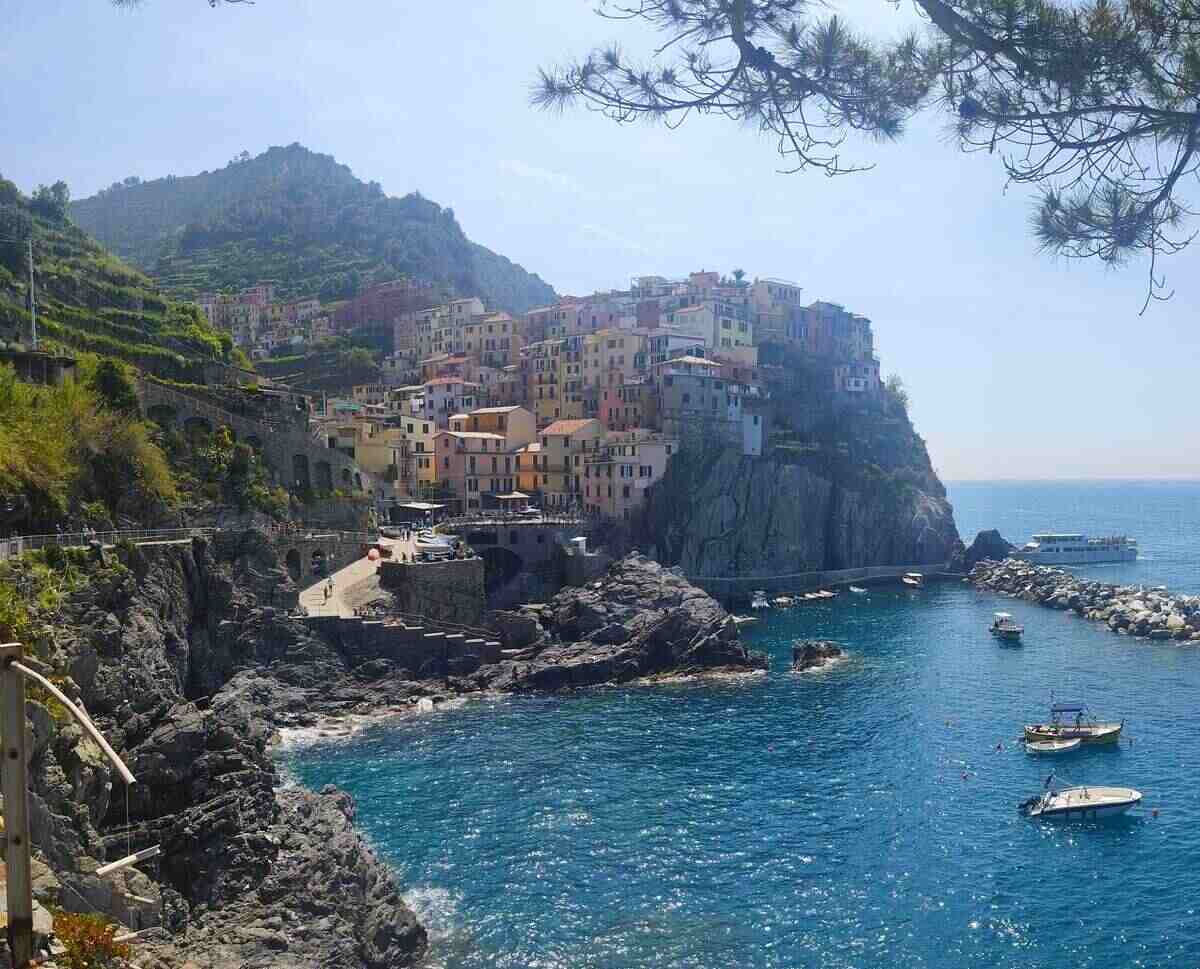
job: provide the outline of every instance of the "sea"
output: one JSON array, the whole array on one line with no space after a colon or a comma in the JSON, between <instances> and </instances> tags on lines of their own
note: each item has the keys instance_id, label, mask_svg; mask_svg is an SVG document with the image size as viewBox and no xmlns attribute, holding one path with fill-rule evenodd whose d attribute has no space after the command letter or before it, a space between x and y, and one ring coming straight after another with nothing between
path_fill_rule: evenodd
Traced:
<instances>
[{"instance_id":1,"label":"sea","mask_svg":"<svg viewBox=\"0 0 1200 969\"><path fill-rule=\"evenodd\" d=\"M281 768L309 788L334 783L356 797L357 822L396 874L432 939L426 966L447 969L586 967L905 969L1200 966L1200 648L1123 638L1073 615L987 594L953 581L914 591L888 589L770 613L744 632L751 645L770 654L770 672L740 678L588 690L564 695L481 699L368 725L352 737L291 744L280 752ZM1140 540L1143 557L1131 565L1093 568L1100 577L1200 593L1200 482L950 484L962 534L994 526L1015 543L1042 529L1129 533ZM1030 756L1016 743L1022 723L1043 717L1052 700L1082 699L1103 719L1125 719L1124 742L1051 758ZM1016 804L1041 790L1051 773L1058 783L1129 785L1144 793L1143 805L1125 817L1099 822L1046 822L1020 817ZM806 636L835 639L848 651L845 659L815 673L788 670L792 642ZM991 613L1010 610L1026 628L1023 646L1003 646L986 633Z\"/></svg>"}]
</instances>

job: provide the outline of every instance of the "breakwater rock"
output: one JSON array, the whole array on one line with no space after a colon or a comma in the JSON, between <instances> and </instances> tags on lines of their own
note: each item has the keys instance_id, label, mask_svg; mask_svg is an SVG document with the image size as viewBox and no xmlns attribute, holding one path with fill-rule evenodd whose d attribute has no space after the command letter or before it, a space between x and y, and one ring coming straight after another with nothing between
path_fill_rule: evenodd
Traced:
<instances>
[{"instance_id":1,"label":"breakwater rock","mask_svg":"<svg viewBox=\"0 0 1200 969\"><path fill-rule=\"evenodd\" d=\"M527 644L522 656L480 670L473 682L481 688L507 690L547 690L623 682L663 673L685 674L714 671L746 671L766 668L766 656L751 652L741 643L736 624L715 599L691 584L676 570L635 552L613 564L601 579L581 588L566 588L544 606L526 608L518 621L512 613L499 614L496 621L507 639Z\"/></svg>"},{"instance_id":2,"label":"breakwater rock","mask_svg":"<svg viewBox=\"0 0 1200 969\"><path fill-rule=\"evenodd\" d=\"M1035 565L1012 558L999 561L990 560L977 563L968 574L968 581L977 587L1018 597L1054 608L1071 611L1092 621L1105 623L1116 633L1150 639L1200 642L1200 596L1171 595L1162 587L1148 590L1142 587L1117 585L1079 578L1063 568Z\"/></svg>"}]
</instances>

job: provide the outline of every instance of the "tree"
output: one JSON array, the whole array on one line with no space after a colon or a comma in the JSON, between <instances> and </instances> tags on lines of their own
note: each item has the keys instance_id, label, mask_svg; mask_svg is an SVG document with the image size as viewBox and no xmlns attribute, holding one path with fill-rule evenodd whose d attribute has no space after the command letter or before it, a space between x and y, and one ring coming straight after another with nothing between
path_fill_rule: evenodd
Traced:
<instances>
[{"instance_id":1,"label":"tree","mask_svg":"<svg viewBox=\"0 0 1200 969\"><path fill-rule=\"evenodd\" d=\"M909 404L909 396L902 379L898 374L890 374L885 382L885 392L890 403L900 410L906 412Z\"/></svg>"},{"instance_id":2,"label":"tree","mask_svg":"<svg viewBox=\"0 0 1200 969\"><path fill-rule=\"evenodd\" d=\"M1121 263L1134 254L1149 255L1150 296L1161 297L1163 282L1155 276L1156 258L1186 247L1184 188L1200 170L1200 4L1187 0L914 0L931 27L927 36L877 43L853 33L837 12L822 18L803 0L602 0L601 17L647 23L665 38L648 62L632 61L614 44L560 69L541 71L531 98L550 109L581 101L621 123L656 117L674 126L694 114L720 114L774 136L791 172L814 168L834 176L870 167L843 158L843 143L851 130L882 139L895 139L916 110L935 105L951 112L961 149L999 154L1010 180L1040 189L1032 230L1043 248L1068 256Z\"/></svg>"},{"instance_id":3,"label":"tree","mask_svg":"<svg viewBox=\"0 0 1200 969\"><path fill-rule=\"evenodd\" d=\"M50 186L40 185L36 188L31 198L31 207L35 213L52 220L62 222L67 219L70 200L70 189L64 181L60 180Z\"/></svg>"},{"instance_id":4,"label":"tree","mask_svg":"<svg viewBox=\"0 0 1200 969\"><path fill-rule=\"evenodd\" d=\"M104 359L98 363L91 379L91 386L103 406L114 413L130 416L136 416L141 412L135 386L126 366L111 359Z\"/></svg>"}]
</instances>

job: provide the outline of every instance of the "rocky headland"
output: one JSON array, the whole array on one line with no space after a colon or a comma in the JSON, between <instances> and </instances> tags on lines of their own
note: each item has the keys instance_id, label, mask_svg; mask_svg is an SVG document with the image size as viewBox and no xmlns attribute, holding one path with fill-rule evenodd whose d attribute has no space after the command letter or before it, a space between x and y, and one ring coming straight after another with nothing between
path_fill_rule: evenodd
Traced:
<instances>
[{"instance_id":1,"label":"rocky headland","mask_svg":"<svg viewBox=\"0 0 1200 969\"><path fill-rule=\"evenodd\" d=\"M984 560L974 565L968 574L968 581L976 587L1069 611L1095 622L1103 622L1116 633L1149 639L1200 642L1200 596L1170 595L1163 586L1155 589L1119 585L1080 578L1062 568L1035 565L1016 559L1008 558L1001 560Z\"/></svg>"},{"instance_id":2,"label":"rocky headland","mask_svg":"<svg viewBox=\"0 0 1200 969\"><path fill-rule=\"evenodd\" d=\"M355 828L351 798L331 787L314 793L289 785L277 770L271 747L281 728L308 727L406 708L420 697L499 691L551 690L628 681L661 674L756 670L767 662L741 645L735 623L717 603L673 571L637 554L626 558L586 588L567 589L543 606L495 616L495 626L508 648L501 662L433 679L413 679L402 663L347 654L277 607L291 583L266 535L252 530L193 542L109 552L91 565L87 584L65 604L59 621L28 642L67 693L80 700L138 777L128 796L99 753L53 703L34 695L29 707L34 737L31 805L41 901L73 910L98 912L140 929L135 962L144 969L327 966L379 968L409 965L421 955L427 938L387 867L377 859ZM93 875L98 865L153 844L162 845L162 856L102 880Z\"/></svg>"},{"instance_id":3,"label":"rocky headland","mask_svg":"<svg viewBox=\"0 0 1200 969\"><path fill-rule=\"evenodd\" d=\"M933 470L924 442L903 415L844 414L792 442L781 432L761 457L744 457L740 449L698 446L673 458L663 479L650 490L635 532L635 541L665 563L680 566L688 577L752 577L889 565L943 565L963 548L944 487ZM805 413L805 404L780 393L778 421Z\"/></svg>"}]
</instances>

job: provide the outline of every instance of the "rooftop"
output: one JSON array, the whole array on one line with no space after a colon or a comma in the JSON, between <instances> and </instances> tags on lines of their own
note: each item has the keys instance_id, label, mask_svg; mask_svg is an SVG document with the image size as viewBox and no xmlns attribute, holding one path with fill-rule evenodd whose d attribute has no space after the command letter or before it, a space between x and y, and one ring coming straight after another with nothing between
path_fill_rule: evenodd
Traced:
<instances>
[{"instance_id":1,"label":"rooftop","mask_svg":"<svg viewBox=\"0 0 1200 969\"><path fill-rule=\"evenodd\" d=\"M593 425L602 426L599 421L592 419L569 419L555 421L540 433L547 435L564 435L568 436Z\"/></svg>"}]
</instances>

